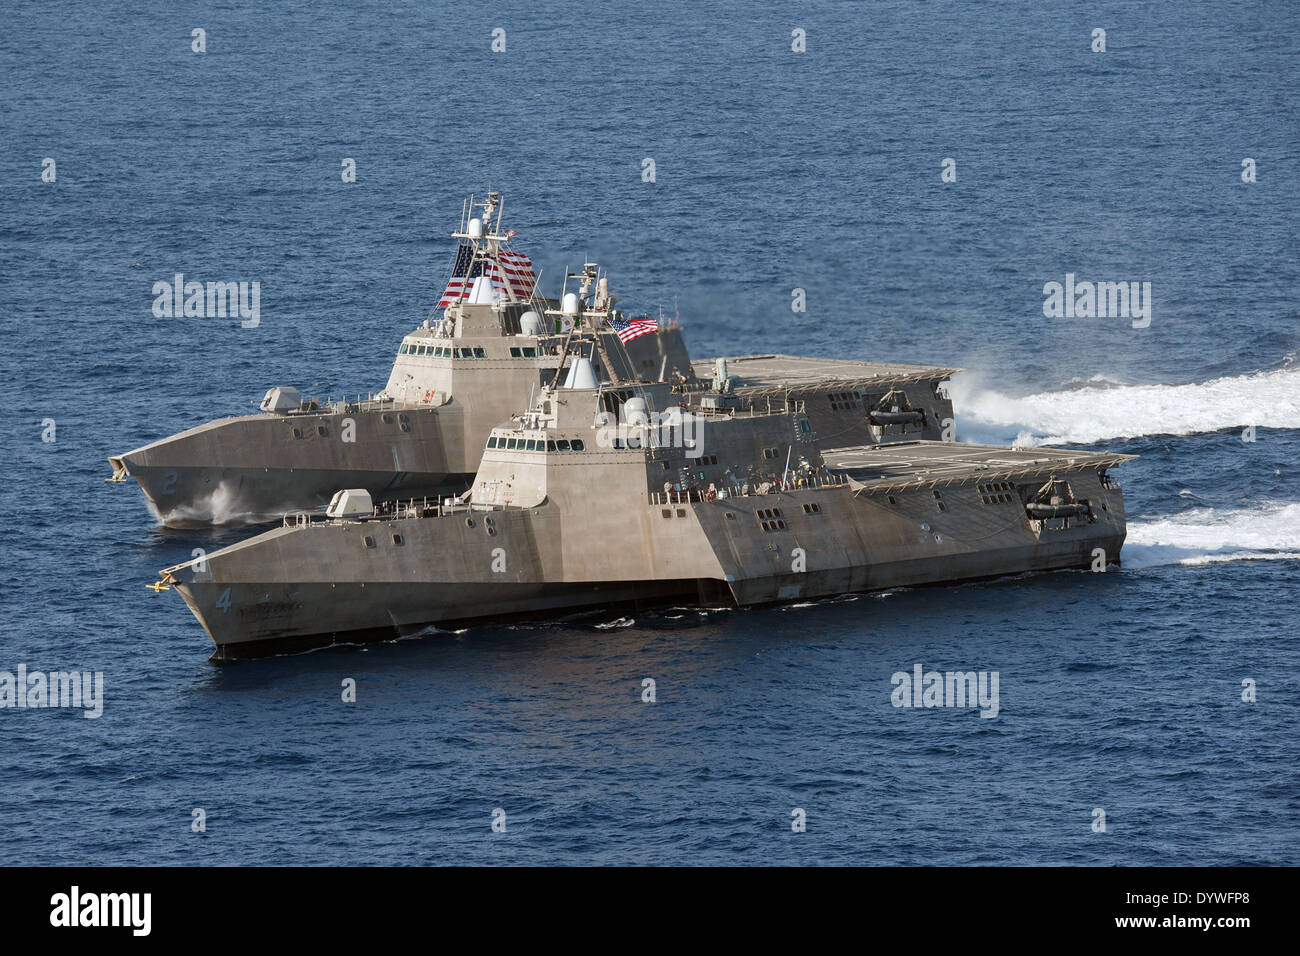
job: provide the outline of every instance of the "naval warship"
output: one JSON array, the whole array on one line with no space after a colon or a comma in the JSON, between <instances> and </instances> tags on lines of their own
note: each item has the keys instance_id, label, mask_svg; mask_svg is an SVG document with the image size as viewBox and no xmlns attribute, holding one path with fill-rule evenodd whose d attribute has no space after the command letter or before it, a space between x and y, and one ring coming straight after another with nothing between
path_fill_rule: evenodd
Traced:
<instances>
[{"instance_id":1,"label":"naval warship","mask_svg":"<svg viewBox=\"0 0 1300 956\"><path fill-rule=\"evenodd\" d=\"M400 342L388 380L382 391L347 402L306 398L292 386L268 389L257 413L214 420L109 459L115 483L134 477L164 524L177 526L273 520L290 511L321 509L340 488L363 488L376 500L456 494L472 482L490 429L529 403L537 390L554 384L557 353L569 354L564 342L574 334L595 344L592 367L599 383L658 380L705 399L714 391L717 360L692 361L677 324L619 313L606 276L592 263L565 279L559 300L541 296L531 260L514 247L515 230L503 230L504 201L498 192L479 202L471 197L452 236L457 250L446 289L428 318ZM727 360L727 378L736 397L756 402L803 400L811 421L822 433L839 435L842 443L940 439L952 424L952 405L943 385L961 369L774 355L735 356ZM581 299L591 324L579 329L574 300ZM578 279L578 292L567 292L570 278Z\"/></svg>"},{"instance_id":2,"label":"naval warship","mask_svg":"<svg viewBox=\"0 0 1300 956\"><path fill-rule=\"evenodd\" d=\"M474 623L562 615L587 609L672 603L754 605L1054 569L1099 568L1118 562L1126 531L1122 490L1109 471L1134 456L1041 448L1029 449L927 440L842 445L820 431L805 399L788 396L742 397L720 360L707 391L667 382L601 382L594 372L595 341L556 361L556 373L523 411L489 429L471 487L460 495L377 502L363 487L338 490L323 516L302 512L284 516L281 526L162 572L154 590L176 590L212 639L216 661L382 639Z\"/></svg>"}]
</instances>

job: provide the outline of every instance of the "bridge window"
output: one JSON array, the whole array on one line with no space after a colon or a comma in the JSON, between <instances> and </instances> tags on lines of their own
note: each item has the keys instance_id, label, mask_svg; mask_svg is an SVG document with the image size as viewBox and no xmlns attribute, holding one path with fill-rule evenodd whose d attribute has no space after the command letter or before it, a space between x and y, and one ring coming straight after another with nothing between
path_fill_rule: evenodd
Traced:
<instances>
[{"instance_id":1,"label":"bridge window","mask_svg":"<svg viewBox=\"0 0 1300 956\"><path fill-rule=\"evenodd\" d=\"M574 439L571 443L571 447L573 451L578 452L584 451L585 447L583 441L579 439Z\"/></svg>"},{"instance_id":2,"label":"bridge window","mask_svg":"<svg viewBox=\"0 0 1300 956\"><path fill-rule=\"evenodd\" d=\"M557 440L557 447L559 452L566 452L570 450L570 442L567 440Z\"/></svg>"},{"instance_id":3,"label":"bridge window","mask_svg":"<svg viewBox=\"0 0 1300 956\"><path fill-rule=\"evenodd\" d=\"M405 342L399 346L399 354L407 354L408 350L408 346Z\"/></svg>"}]
</instances>

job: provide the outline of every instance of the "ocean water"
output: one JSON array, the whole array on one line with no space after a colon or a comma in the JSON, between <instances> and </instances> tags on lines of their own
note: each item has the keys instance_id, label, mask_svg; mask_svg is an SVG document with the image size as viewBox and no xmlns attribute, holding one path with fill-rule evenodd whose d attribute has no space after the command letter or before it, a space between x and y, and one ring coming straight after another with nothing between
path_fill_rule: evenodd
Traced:
<instances>
[{"instance_id":1,"label":"ocean water","mask_svg":"<svg viewBox=\"0 0 1300 956\"><path fill-rule=\"evenodd\" d=\"M0 863L523 863L1300 864L1300 383L1298 289L1300 7L1288 2L932 5L898 1L761 8L730 1L635 5L307 3L228 3L44 4L8 12L0 37L0 389L7 468L0 492L0 669L103 671L104 715L0 708ZM587 255L606 265L624 305L679 315L696 355L775 351L955 365L960 438L1062 444L1141 455L1119 470L1131 516L1123 569L857 596L774 610L676 609L429 636L366 648L214 667L207 638L175 594L146 591L159 569L250 533L242 528L176 532L158 527L134 484L107 485L107 456L249 406L272 384L337 395L382 387L399 337L423 320L445 280L462 199L491 187L506 195L506 216L551 288ZM260 281L260 322L152 316L152 284L180 272L193 279ZM891 674L923 669L998 671L1000 710L892 707ZM1151 319L1044 317L1044 283L1078 280L1151 282ZM192 29L206 30L206 53L192 52ZM656 681L657 702L641 702L643 679Z\"/></svg>"}]
</instances>

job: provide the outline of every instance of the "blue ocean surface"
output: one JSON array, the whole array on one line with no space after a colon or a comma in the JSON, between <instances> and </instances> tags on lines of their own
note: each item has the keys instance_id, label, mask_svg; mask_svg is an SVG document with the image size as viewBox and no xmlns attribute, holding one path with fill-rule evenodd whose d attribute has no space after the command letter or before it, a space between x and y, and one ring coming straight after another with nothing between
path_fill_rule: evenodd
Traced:
<instances>
[{"instance_id":1,"label":"blue ocean surface","mask_svg":"<svg viewBox=\"0 0 1300 956\"><path fill-rule=\"evenodd\" d=\"M0 669L103 671L104 713L0 708L0 864L1300 864L1300 308L1300 188L1300 6L1290 2L928 4L897 0L758 6L728 0L682 3L160 3L129 5L44 3L8 10L0 30L0 397L6 465L0 491ZM1118 469L1130 516L1123 568L873 594L763 610L675 608L446 633L366 647L215 667L208 638L175 594L147 591L158 570L251 534L251 529L164 530L133 483L109 485L107 457L217 417L244 413L273 384L334 396L379 390L403 335L424 320L446 280L463 199L491 188L505 194L505 218L554 295L565 267L600 261L625 306L678 315L695 356L779 352L963 366L952 386L962 440L1063 444L1142 456ZM174 276L261 283L260 320L154 317L152 285ZM998 672L1000 709L893 707L891 675L922 669ZM1044 284L1078 280L1151 282L1151 321L1044 315Z\"/></svg>"}]
</instances>

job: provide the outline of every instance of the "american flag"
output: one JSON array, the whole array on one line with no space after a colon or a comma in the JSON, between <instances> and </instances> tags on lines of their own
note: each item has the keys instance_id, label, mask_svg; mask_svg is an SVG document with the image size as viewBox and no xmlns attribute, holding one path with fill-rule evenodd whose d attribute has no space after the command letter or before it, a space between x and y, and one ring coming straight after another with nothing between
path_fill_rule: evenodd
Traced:
<instances>
[{"instance_id":1,"label":"american flag","mask_svg":"<svg viewBox=\"0 0 1300 956\"><path fill-rule=\"evenodd\" d=\"M458 249L452 276L438 303L438 308L446 308L463 298L468 298L474 279L485 273L490 280L495 293L504 296L512 294L514 298L525 299L531 296L537 280L529 257L521 253L509 251L499 252L500 267L494 262L474 261L472 245L462 243Z\"/></svg>"},{"instance_id":2,"label":"american flag","mask_svg":"<svg viewBox=\"0 0 1300 956\"><path fill-rule=\"evenodd\" d=\"M628 320L620 319L611 319L611 325L621 341L625 344L640 336L658 332L658 321L653 318L646 317Z\"/></svg>"}]
</instances>

